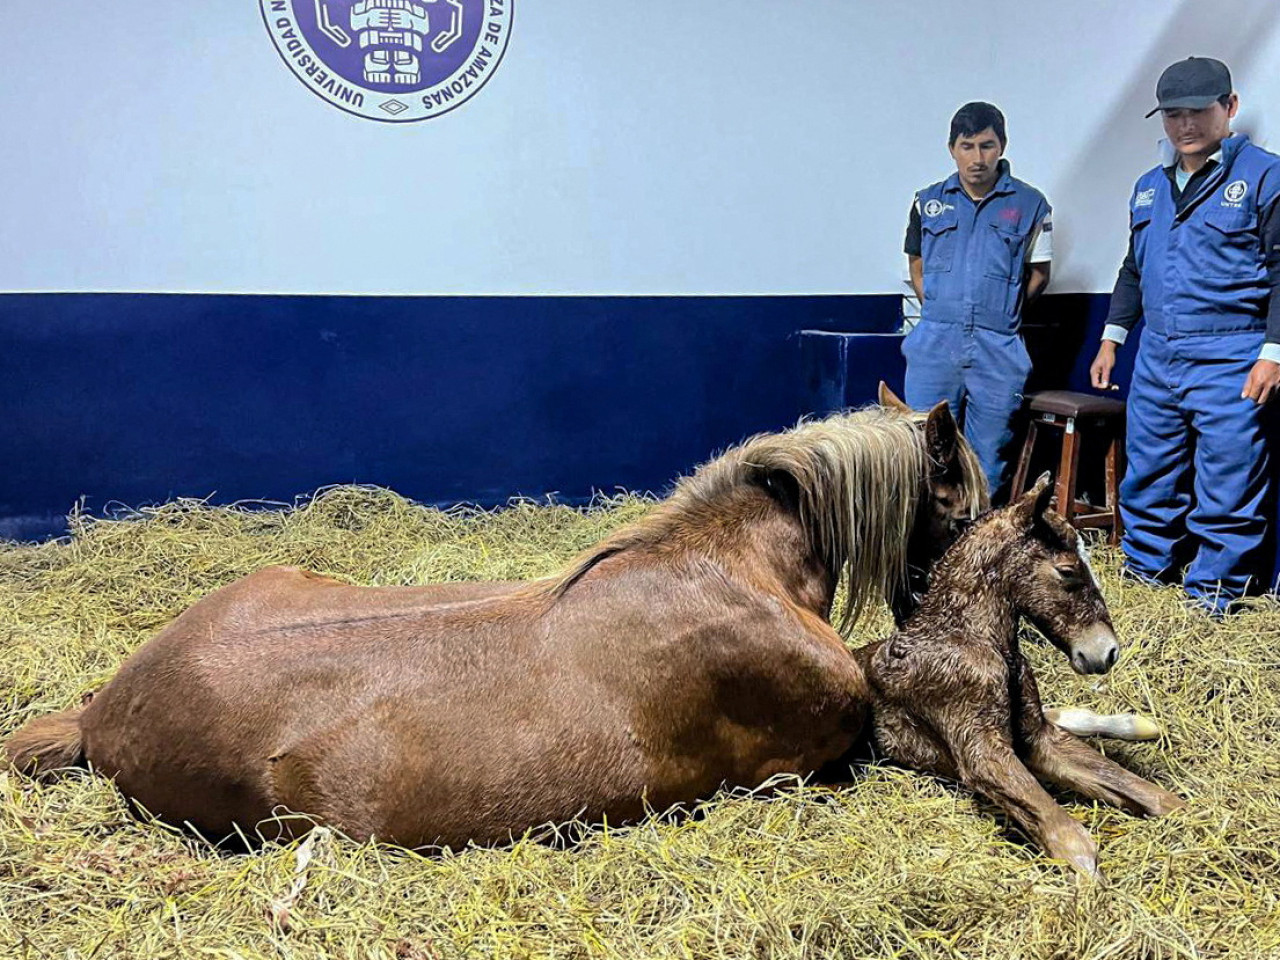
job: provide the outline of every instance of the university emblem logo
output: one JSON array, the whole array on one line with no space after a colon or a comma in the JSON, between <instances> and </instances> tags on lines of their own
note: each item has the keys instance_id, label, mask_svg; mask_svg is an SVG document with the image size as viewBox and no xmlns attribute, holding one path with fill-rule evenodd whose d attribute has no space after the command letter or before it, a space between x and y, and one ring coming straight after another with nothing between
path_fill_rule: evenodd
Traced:
<instances>
[{"instance_id":1,"label":"university emblem logo","mask_svg":"<svg viewBox=\"0 0 1280 960\"><path fill-rule=\"evenodd\" d=\"M1247 182L1243 180L1237 180L1227 185L1224 190L1224 197L1227 202L1234 204L1238 204L1244 197L1248 188Z\"/></svg>"},{"instance_id":2,"label":"university emblem logo","mask_svg":"<svg viewBox=\"0 0 1280 960\"><path fill-rule=\"evenodd\" d=\"M476 94L496 70L509 41L515 0L259 0L263 20L282 59L309 90L339 108L365 118L391 122L407 122L428 119L456 108Z\"/></svg>"}]
</instances>

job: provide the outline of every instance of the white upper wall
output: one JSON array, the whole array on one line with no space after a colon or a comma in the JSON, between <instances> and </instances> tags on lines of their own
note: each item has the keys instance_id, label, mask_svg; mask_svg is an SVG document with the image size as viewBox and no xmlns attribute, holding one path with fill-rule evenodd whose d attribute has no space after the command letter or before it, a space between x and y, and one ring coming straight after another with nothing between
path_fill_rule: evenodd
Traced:
<instances>
[{"instance_id":1,"label":"white upper wall","mask_svg":"<svg viewBox=\"0 0 1280 960\"><path fill-rule=\"evenodd\" d=\"M0 241L0 290L447 294L662 294L873 293L900 290L903 230L913 191L951 172L945 142L950 115L966 99L990 99L1008 115L1013 172L1044 190L1056 209L1056 291L1108 291L1125 246L1126 201L1133 179L1154 162L1159 119L1144 120L1160 69L1188 54L1217 56L1231 65L1244 105L1237 127L1280 149L1280 35L1276 0L988 0L977 4L924 0L719 0L515 0L514 32L503 63L474 99L443 117L414 124L383 124L348 116L305 90L279 59L253 0L163 3L46 0L5 6L5 82L0 87L0 161L8 196Z\"/></svg>"}]
</instances>

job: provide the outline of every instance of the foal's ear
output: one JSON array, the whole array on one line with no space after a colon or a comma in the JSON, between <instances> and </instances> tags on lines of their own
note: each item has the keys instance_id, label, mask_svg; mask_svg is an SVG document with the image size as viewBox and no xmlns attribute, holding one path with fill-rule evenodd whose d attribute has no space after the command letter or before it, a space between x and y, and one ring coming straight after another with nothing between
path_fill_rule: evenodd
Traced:
<instances>
[{"instance_id":1,"label":"foal's ear","mask_svg":"<svg viewBox=\"0 0 1280 960\"><path fill-rule=\"evenodd\" d=\"M931 458L935 464L944 466L953 462L958 454L958 427L946 401L941 401L930 410L926 420L925 433L927 449Z\"/></svg>"},{"instance_id":2,"label":"foal's ear","mask_svg":"<svg viewBox=\"0 0 1280 960\"><path fill-rule=\"evenodd\" d=\"M1043 517L1048 508L1054 492L1050 480L1050 473L1045 471L1038 479L1034 485L1013 504L1012 509L1016 527L1022 530L1030 529L1032 525Z\"/></svg>"},{"instance_id":3,"label":"foal's ear","mask_svg":"<svg viewBox=\"0 0 1280 960\"><path fill-rule=\"evenodd\" d=\"M883 380L879 382L878 391L878 399L879 405L885 408L906 413L912 412L910 407L892 391Z\"/></svg>"}]
</instances>

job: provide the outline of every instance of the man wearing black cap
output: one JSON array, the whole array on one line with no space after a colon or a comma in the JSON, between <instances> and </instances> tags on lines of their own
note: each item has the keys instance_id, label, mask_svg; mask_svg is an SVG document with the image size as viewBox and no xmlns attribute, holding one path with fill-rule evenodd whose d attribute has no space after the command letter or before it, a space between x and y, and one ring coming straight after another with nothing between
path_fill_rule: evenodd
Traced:
<instances>
[{"instance_id":1,"label":"man wearing black cap","mask_svg":"<svg viewBox=\"0 0 1280 960\"><path fill-rule=\"evenodd\" d=\"M1262 576L1269 490L1268 403L1280 390L1280 293L1280 231L1280 158L1230 131L1239 103L1227 66L1218 60L1192 57L1169 66L1158 80L1156 112L1161 112L1169 150L1167 161L1139 178L1130 201L1130 245L1114 289L1107 326L1090 374L1095 388L1109 389L1117 349L1141 317L1145 322L1128 403L1128 471L1120 492L1127 569L1138 577L1164 581L1176 580L1184 537L1193 552L1183 580L1186 592L1209 612L1221 615Z\"/></svg>"}]
</instances>

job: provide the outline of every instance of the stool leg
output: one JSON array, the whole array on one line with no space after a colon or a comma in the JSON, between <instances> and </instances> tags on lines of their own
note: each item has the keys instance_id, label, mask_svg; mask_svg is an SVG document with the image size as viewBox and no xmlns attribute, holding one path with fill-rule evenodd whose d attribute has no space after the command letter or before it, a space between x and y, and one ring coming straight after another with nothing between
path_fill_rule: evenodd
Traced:
<instances>
[{"instance_id":1,"label":"stool leg","mask_svg":"<svg viewBox=\"0 0 1280 960\"><path fill-rule=\"evenodd\" d=\"M1061 457L1056 487L1056 510L1070 523L1075 513L1075 502L1076 482L1079 453L1078 437L1074 418L1067 418L1063 434Z\"/></svg>"},{"instance_id":2,"label":"stool leg","mask_svg":"<svg viewBox=\"0 0 1280 960\"><path fill-rule=\"evenodd\" d=\"M1019 458L1009 498L1011 502L1023 493L1026 488L1027 477L1037 436L1038 426L1037 420L1033 419L1028 423L1027 434Z\"/></svg>"},{"instance_id":3,"label":"stool leg","mask_svg":"<svg viewBox=\"0 0 1280 960\"><path fill-rule=\"evenodd\" d=\"M1105 461L1106 473L1106 506L1112 516L1108 541L1113 547L1119 544L1124 529L1119 507L1119 481L1124 469L1124 429L1122 423L1113 433L1107 452Z\"/></svg>"}]
</instances>

